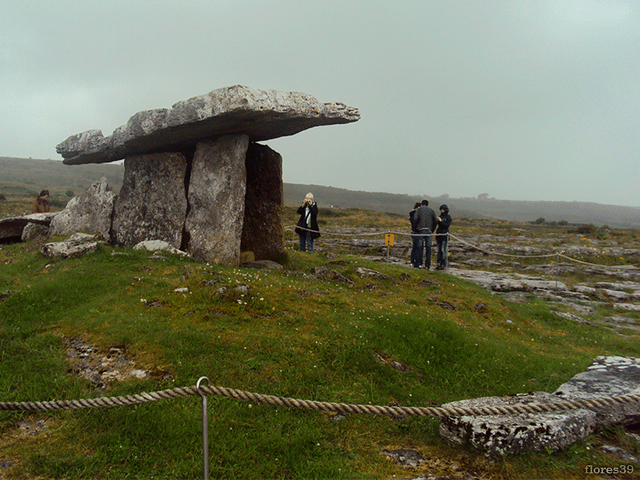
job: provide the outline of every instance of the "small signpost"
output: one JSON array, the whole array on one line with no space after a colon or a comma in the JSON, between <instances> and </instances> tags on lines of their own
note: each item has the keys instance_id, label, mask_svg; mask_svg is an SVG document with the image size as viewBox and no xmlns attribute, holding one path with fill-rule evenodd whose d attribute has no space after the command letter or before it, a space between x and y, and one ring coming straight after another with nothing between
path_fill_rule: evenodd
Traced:
<instances>
[{"instance_id":1,"label":"small signpost","mask_svg":"<svg viewBox=\"0 0 640 480\"><path fill-rule=\"evenodd\" d=\"M385 246L387 246L387 256L389 259L390 251L390 247L394 245L394 234L392 233L385 233Z\"/></svg>"}]
</instances>

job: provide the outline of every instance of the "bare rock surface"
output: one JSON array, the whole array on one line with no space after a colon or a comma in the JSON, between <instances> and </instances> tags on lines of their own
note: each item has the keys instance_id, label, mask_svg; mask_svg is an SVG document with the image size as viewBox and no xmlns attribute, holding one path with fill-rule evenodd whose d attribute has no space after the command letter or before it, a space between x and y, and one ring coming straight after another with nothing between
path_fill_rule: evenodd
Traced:
<instances>
[{"instance_id":1,"label":"bare rock surface","mask_svg":"<svg viewBox=\"0 0 640 480\"><path fill-rule=\"evenodd\" d=\"M108 186L107 179L103 177L95 182L84 192L80 195L72 198L67 204L63 211L56 215L51 222L49 236L60 235L82 231L100 235L104 240L109 241L115 196Z\"/></svg>"},{"instance_id":2,"label":"bare rock surface","mask_svg":"<svg viewBox=\"0 0 640 480\"><path fill-rule=\"evenodd\" d=\"M158 109L140 112L132 116L126 124L116 129L111 136L104 137L100 130L94 129L70 136L55 148L63 158L65 164L78 164L111 162L135 155L157 151L180 150L191 147L203 140L218 136L246 134L252 142L289 136L315 126L350 123L360 119L358 109L339 103L321 103L312 96L304 93L254 89L244 86L236 85L215 90L203 95L175 103L170 109Z\"/></svg>"}]
</instances>

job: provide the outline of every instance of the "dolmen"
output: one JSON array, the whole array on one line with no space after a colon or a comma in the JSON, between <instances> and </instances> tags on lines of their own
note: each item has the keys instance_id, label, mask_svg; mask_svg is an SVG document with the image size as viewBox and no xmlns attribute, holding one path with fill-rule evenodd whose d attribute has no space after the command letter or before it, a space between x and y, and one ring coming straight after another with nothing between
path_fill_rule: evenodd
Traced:
<instances>
[{"instance_id":1,"label":"dolmen","mask_svg":"<svg viewBox=\"0 0 640 480\"><path fill-rule=\"evenodd\" d=\"M100 130L90 130L71 136L55 147L66 165L112 162L124 159L125 170L122 189L112 202L109 197L95 209L103 220L107 209L108 226L102 220L95 223L95 231L85 226L85 230L99 234L114 245L134 245L146 240L163 241L201 261L238 266L242 252L252 252L255 260L279 260L284 252L282 156L268 146L259 142L295 134L312 127L356 122L360 117L358 110L340 103L320 103L309 94L255 89L238 85L219 89L175 104L171 108L138 112L106 138ZM105 185L92 185L93 195ZM60 218L73 225L73 220L61 214ZM56 232L60 233L66 230L56 226Z\"/></svg>"}]
</instances>

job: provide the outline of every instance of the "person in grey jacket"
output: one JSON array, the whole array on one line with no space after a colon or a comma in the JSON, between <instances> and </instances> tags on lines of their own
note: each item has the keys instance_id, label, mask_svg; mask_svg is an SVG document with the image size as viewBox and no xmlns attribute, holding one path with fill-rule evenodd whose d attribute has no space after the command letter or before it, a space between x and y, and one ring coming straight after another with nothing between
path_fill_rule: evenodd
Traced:
<instances>
[{"instance_id":1,"label":"person in grey jacket","mask_svg":"<svg viewBox=\"0 0 640 480\"><path fill-rule=\"evenodd\" d=\"M412 257L416 264L416 268L421 268L423 257L423 247L426 251L425 264L424 262L425 269L429 270L431 265L432 241L431 235L436 227L437 222L435 212L428 205L428 200L423 200L421 207L417 209L414 215L414 230L419 236L415 246L415 254L412 249Z\"/></svg>"}]
</instances>

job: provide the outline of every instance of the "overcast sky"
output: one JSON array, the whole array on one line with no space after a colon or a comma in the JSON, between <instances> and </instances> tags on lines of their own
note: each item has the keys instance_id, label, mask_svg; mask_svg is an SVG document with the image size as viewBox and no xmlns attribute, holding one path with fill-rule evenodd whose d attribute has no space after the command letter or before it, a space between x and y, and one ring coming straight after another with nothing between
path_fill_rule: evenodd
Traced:
<instances>
[{"instance_id":1,"label":"overcast sky","mask_svg":"<svg viewBox=\"0 0 640 480\"><path fill-rule=\"evenodd\" d=\"M341 102L360 109L361 120L353 124L317 127L292 136L265 142L283 156L284 181L361 190L433 196L472 197L485 193L494 198L516 200L587 201L615 205L640 206L640 7L638 0L515 1L290 0L254 1L232 0L76 1L0 0L0 156L60 159L54 147L70 135L97 127L106 137L138 111L171 107L175 102L231 85L309 93L322 102Z\"/></svg>"}]
</instances>

